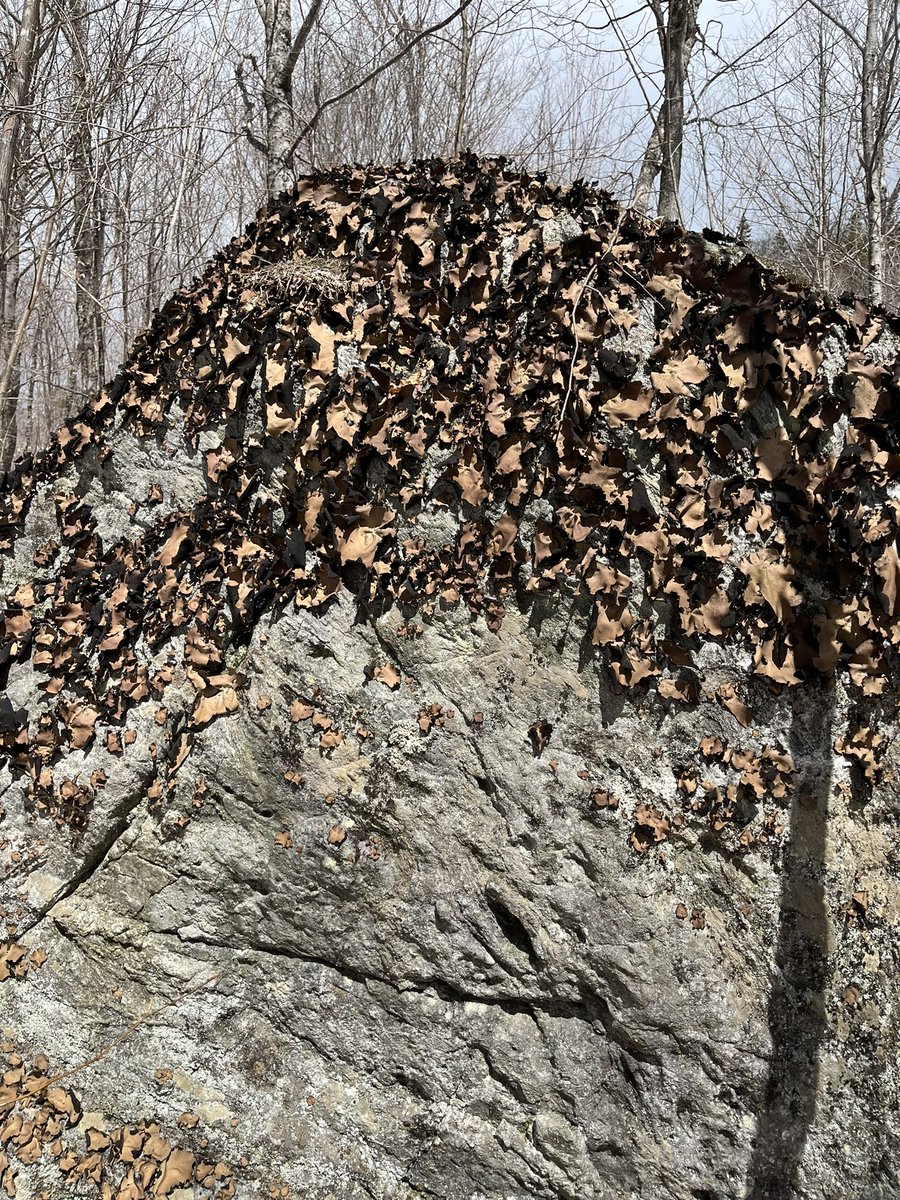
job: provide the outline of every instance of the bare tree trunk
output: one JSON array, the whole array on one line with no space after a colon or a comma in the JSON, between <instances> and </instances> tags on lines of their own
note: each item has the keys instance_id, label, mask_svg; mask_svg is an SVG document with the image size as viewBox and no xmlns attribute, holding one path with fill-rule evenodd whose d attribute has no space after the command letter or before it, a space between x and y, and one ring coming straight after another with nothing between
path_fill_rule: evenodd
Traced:
<instances>
[{"instance_id":1,"label":"bare tree trunk","mask_svg":"<svg viewBox=\"0 0 900 1200\"><path fill-rule=\"evenodd\" d=\"M462 10L461 17L460 68L458 100L454 134L454 156L458 157L462 153L469 82L470 33L467 10Z\"/></svg>"},{"instance_id":2,"label":"bare tree trunk","mask_svg":"<svg viewBox=\"0 0 900 1200\"><path fill-rule=\"evenodd\" d=\"M891 130L896 128L900 82L900 7L897 0L867 0L864 35L860 36L836 14L816 0L807 1L844 34L850 48L859 55L859 156L862 164L864 201L866 213L867 257L866 269L869 299L879 305L884 301L885 215L885 142Z\"/></svg>"},{"instance_id":3,"label":"bare tree trunk","mask_svg":"<svg viewBox=\"0 0 900 1200\"><path fill-rule=\"evenodd\" d=\"M868 0L865 38L862 56L861 91L861 133L865 199L867 223L869 296L872 302L878 304L883 303L884 267L884 148L878 125L877 107L880 55L878 22L881 0Z\"/></svg>"},{"instance_id":4,"label":"bare tree trunk","mask_svg":"<svg viewBox=\"0 0 900 1200\"><path fill-rule=\"evenodd\" d=\"M195 157L198 146L198 127L200 103L209 83L226 29L231 0L227 0L222 12L214 44L191 112L187 130L188 137L186 151L179 176L178 186L166 234L163 264L163 285L167 292L175 281L176 273L173 268L176 240L189 174L196 169Z\"/></svg>"},{"instance_id":5,"label":"bare tree trunk","mask_svg":"<svg viewBox=\"0 0 900 1200\"><path fill-rule=\"evenodd\" d=\"M17 363L27 327L41 291L43 277L52 243L56 212L58 208L58 195L57 204L46 223L42 249L35 267L30 295L17 322L14 334L0 377L0 397L11 397L14 416L19 404L19 389L12 390L11 382L17 371ZM8 467L14 456L18 442L25 442L31 435L31 429L19 431L15 420L0 426L0 460Z\"/></svg>"},{"instance_id":6,"label":"bare tree trunk","mask_svg":"<svg viewBox=\"0 0 900 1200\"><path fill-rule=\"evenodd\" d=\"M3 215L6 219L3 251L0 255L0 296L2 303L0 314L0 373L8 377L8 385L1 394L5 401L0 401L0 426L10 425L9 441L14 445L24 431L18 429L21 374L16 359L12 355L18 318L18 296L21 271L21 244L22 200L21 189L14 180L10 189L9 201ZM9 465L0 453L0 471Z\"/></svg>"},{"instance_id":7,"label":"bare tree trunk","mask_svg":"<svg viewBox=\"0 0 900 1200\"><path fill-rule=\"evenodd\" d=\"M263 98L266 117L267 163L267 192L273 196L289 188L293 182L293 146L295 130L292 77L288 69L292 42L291 16L289 0L265 0L266 59Z\"/></svg>"},{"instance_id":8,"label":"bare tree trunk","mask_svg":"<svg viewBox=\"0 0 900 1200\"><path fill-rule=\"evenodd\" d=\"M297 122L294 110L293 75L299 55L313 28L323 0L313 0L297 34L293 35L290 0L257 0L257 6L264 25L266 50L263 89L266 133L265 140L267 194L273 196L291 187L295 180L294 159L297 142Z\"/></svg>"},{"instance_id":9,"label":"bare tree trunk","mask_svg":"<svg viewBox=\"0 0 900 1200\"><path fill-rule=\"evenodd\" d=\"M41 18L41 0L25 0L5 87L5 114L0 135L0 293L0 369L6 385L0 390L0 472L7 469L14 455L17 438L18 375L10 358L15 340L21 209L15 176L19 161L23 127L29 98Z\"/></svg>"},{"instance_id":10,"label":"bare tree trunk","mask_svg":"<svg viewBox=\"0 0 900 1200\"><path fill-rule=\"evenodd\" d=\"M656 126L661 125L661 156L658 214L665 219L680 220L679 192L683 155L685 96L688 66L698 33L697 16L701 0L670 0L664 10L661 0L650 0L650 5L655 17L662 55L664 86L660 117Z\"/></svg>"},{"instance_id":11,"label":"bare tree trunk","mask_svg":"<svg viewBox=\"0 0 900 1200\"><path fill-rule=\"evenodd\" d=\"M657 117L645 150L631 206L634 210L642 214L646 214L649 206L650 197L654 182L660 170L661 164L661 150L660 121Z\"/></svg>"},{"instance_id":12,"label":"bare tree trunk","mask_svg":"<svg viewBox=\"0 0 900 1200\"><path fill-rule=\"evenodd\" d=\"M14 178L27 103L29 98L41 13L41 0L26 0L5 85L6 96L4 106L6 110L0 135L0 255L6 250L7 225L14 186Z\"/></svg>"},{"instance_id":13,"label":"bare tree trunk","mask_svg":"<svg viewBox=\"0 0 900 1200\"><path fill-rule=\"evenodd\" d=\"M76 371L77 387L85 398L101 385L105 371L103 313L102 308L103 224L99 192L99 165L96 161L93 144L94 126L92 107L93 82L89 64L88 21L84 0L71 0L66 33L71 49L71 81L73 93L71 120L72 137L71 144L73 190L73 249L75 264Z\"/></svg>"},{"instance_id":14,"label":"bare tree trunk","mask_svg":"<svg viewBox=\"0 0 900 1200\"><path fill-rule=\"evenodd\" d=\"M816 282L827 292L832 287L830 246L829 241L831 219L831 198L827 181L827 157L828 151L827 128L827 112L829 75L827 67L824 28L820 25L818 30L817 85L816 140L815 162L816 166Z\"/></svg>"},{"instance_id":15,"label":"bare tree trunk","mask_svg":"<svg viewBox=\"0 0 900 1200\"><path fill-rule=\"evenodd\" d=\"M115 221L118 227L118 244L117 251L121 299L123 348L127 350L132 340L131 318L132 306L132 258L129 235L131 226L131 180L126 179L123 194L116 196L116 206Z\"/></svg>"},{"instance_id":16,"label":"bare tree trunk","mask_svg":"<svg viewBox=\"0 0 900 1200\"><path fill-rule=\"evenodd\" d=\"M24 397L20 397L19 410L24 414L24 421L20 421L17 430L17 441L14 454L18 457L32 449L38 444L35 438L36 417L34 399L35 384L33 378L29 380L27 393Z\"/></svg>"},{"instance_id":17,"label":"bare tree trunk","mask_svg":"<svg viewBox=\"0 0 900 1200\"><path fill-rule=\"evenodd\" d=\"M162 231L154 219L146 230L146 248L143 308L141 325L149 325L156 307L157 299L160 293L161 281L162 251L161 245Z\"/></svg>"}]
</instances>

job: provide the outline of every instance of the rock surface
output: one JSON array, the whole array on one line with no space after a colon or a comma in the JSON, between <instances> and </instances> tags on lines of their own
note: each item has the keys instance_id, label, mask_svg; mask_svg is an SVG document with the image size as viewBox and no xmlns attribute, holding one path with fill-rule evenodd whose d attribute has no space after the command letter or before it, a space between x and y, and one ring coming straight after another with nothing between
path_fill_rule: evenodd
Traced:
<instances>
[{"instance_id":1,"label":"rock surface","mask_svg":"<svg viewBox=\"0 0 900 1200\"><path fill-rule=\"evenodd\" d=\"M474 163L309 181L213 264L205 281L167 307L116 383L46 453L8 479L3 589L7 597L0 847L8 941L0 946L0 1015L8 1068L0 1087L0 1174L10 1196L161 1196L613 1200L900 1198L897 805L894 693L896 513L892 411L897 334L885 317L807 296L674 231L621 218L602 194L560 190ZM356 453L362 429L383 449L377 414L389 403L423 410L455 368L401 319L377 336L331 314L343 287L417 295L397 263L449 290L477 256L446 219L443 242L415 211L442 193L466 196L473 227L485 228L498 345L507 294L534 308L567 297L544 341L567 347L546 387L549 419L509 372L484 393L516 395L536 463L545 444L599 442L603 469L578 492L578 517L560 491L576 447L538 468L504 465L511 425L442 441L454 411L439 409L403 482L399 453L348 465L356 490L325 541L315 518L346 485L303 421L319 403L334 455ZM308 282L269 303L263 351L228 322L228 277L270 250L338 255L348 218L356 241L349 283ZM682 337L691 304L704 330L759 313L762 352L733 337L725 367L742 358L740 385L699 369ZM367 373L383 390L366 415L328 392L332 376L357 397ZM631 247L589 316L578 307L619 245ZM475 568L461 567L466 538L482 516L489 529ZM394 261L385 232L398 210L413 229ZM400 363L400 380L371 365L373 343ZM647 549L661 527L685 558ZM216 526L208 514L217 488L231 516ZM219 375L208 324L235 379ZM702 449L671 451L686 426ZM714 568L689 558L704 536ZM576 547L579 571L565 557L561 528ZM613 479L613 499L587 494Z\"/></svg>"}]
</instances>

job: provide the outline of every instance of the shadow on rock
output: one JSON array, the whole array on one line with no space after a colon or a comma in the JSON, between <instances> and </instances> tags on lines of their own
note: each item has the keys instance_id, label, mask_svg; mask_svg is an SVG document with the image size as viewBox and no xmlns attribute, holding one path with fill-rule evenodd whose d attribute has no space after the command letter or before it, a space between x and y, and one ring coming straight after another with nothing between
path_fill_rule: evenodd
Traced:
<instances>
[{"instance_id":1,"label":"shadow on rock","mask_svg":"<svg viewBox=\"0 0 900 1200\"><path fill-rule=\"evenodd\" d=\"M768 1011L771 1045L769 1072L761 1094L746 1194L747 1200L787 1200L798 1195L797 1176L815 1115L821 1046L825 1031L825 1008L830 932L824 881L828 807L832 778L832 717L835 694L830 686L813 692L805 689L796 697L788 744L797 768L788 839L784 850L779 921L776 937L775 976Z\"/></svg>"}]
</instances>

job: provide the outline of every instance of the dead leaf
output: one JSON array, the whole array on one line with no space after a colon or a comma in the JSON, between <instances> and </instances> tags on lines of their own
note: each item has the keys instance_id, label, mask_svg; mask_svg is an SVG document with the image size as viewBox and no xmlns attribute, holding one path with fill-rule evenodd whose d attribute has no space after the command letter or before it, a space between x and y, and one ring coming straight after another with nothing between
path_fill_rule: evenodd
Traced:
<instances>
[{"instance_id":1,"label":"dead leaf","mask_svg":"<svg viewBox=\"0 0 900 1200\"><path fill-rule=\"evenodd\" d=\"M318 320L313 320L308 327L308 335L316 344L317 348L312 357L311 366L313 370L325 375L331 375L335 369L335 335L332 329Z\"/></svg>"},{"instance_id":2,"label":"dead leaf","mask_svg":"<svg viewBox=\"0 0 900 1200\"><path fill-rule=\"evenodd\" d=\"M773 481L783 477L793 459L793 445L783 427L779 427L778 432L759 439L755 448L758 476L767 481Z\"/></svg>"},{"instance_id":3,"label":"dead leaf","mask_svg":"<svg viewBox=\"0 0 900 1200\"><path fill-rule=\"evenodd\" d=\"M167 568L172 565L190 531L190 527L185 523L177 523L166 542L160 551L158 559L160 566Z\"/></svg>"},{"instance_id":4,"label":"dead leaf","mask_svg":"<svg viewBox=\"0 0 900 1200\"><path fill-rule=\"evenodd\" d=\"M226 336L222 349L222 356L226 366L230 367L235 360L248 354L250 350L250 344L242 341L238 336L230 334Z\"/></svg>"},{"instance_id":5,"label":"dead leaf","mask_svg":"<svg viewBox=\"0 0 900 1200\"><path fill-rule=\"evenodd\" d=\"M643 853L653 845L668 839L671 828L669 820L658 810L646 804L639 804L635 810L635 827L630 837L630 842L633 848L639 853Z\"/></svg>"}]
</instances>

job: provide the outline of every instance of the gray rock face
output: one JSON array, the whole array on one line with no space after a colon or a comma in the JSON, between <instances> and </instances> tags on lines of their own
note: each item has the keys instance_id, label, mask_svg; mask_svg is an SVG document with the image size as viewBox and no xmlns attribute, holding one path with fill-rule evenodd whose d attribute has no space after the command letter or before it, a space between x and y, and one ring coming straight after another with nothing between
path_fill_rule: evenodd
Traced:
<instances>
[{"instance_id":1,"label":"gray rock face","mask_svg":"<svg viewBox=\"0 0 900 1200\"><path fill-rule=\"evenodd\" d=\"M115 804L93 816L90 847L78 863L35 865L24 880L35 914L26 944L46 949L47 965L2 991L7 1034L67 1065L88 1059L150 1005L160 1009L77 1080L86 1105L114 1120L195 1112L228 1161L247 1159L238 1194L254 1195L276 1178L304 1197L776 1196L769 1172L795 1168L800 1195L899 1194L890 1169L897 1131L871 1117L896 1108L894 950L888 931L897 911L887 824L855 812L845 767L833 758L821 696L770 704L765 727L745 736L729 713L711 701L686 715L622 704L593 662L581 662L580 617L558 597L531 613L511 614L498 634L458 612L442 613L410 638L397 613L361 623L349 601L320 616L293 613L258 627L240 665L252 683L239 713L210 725L179 776L177 800L160 816L148 812L136 754L124 779L106 750L93 750L81 769L106 767ZM639 805L679 812L674 771L693 758L699 733L752 747L786 741L808 786L767 848L738 859L712 840L705 821L691 817L642 854L629 841ZM853 892L878 897L885 932L864 930L844 912ZM291 703L309 700L344 740L324 749L312 718L291 722ZM140 738L153 736L153 715L138 711L132 720ZM394 691L370 673L387 664L402 678ZM539 755L528 732L535 722L551 728ZM418 712L435 707L437 723L423 733ZM596 805L595 790L608 791L617 807Z\"/></svg>"},{"instance_id":2,"label":"gray rock face","mask_svg":"<svg viewBox=\"0 0 900 1200\"><path fill-rule=\"evenodd\" d=\"M0 1185L18 1197L268 1197L274 1200L844 1200L900 1198L897 825L895 715L885 693L862 697L845 675L787 687L760 676L744 642L694 637L696 692L686 704L669 674L654 693L620 687L604 656L592 599L566 571L552 590L532 590L526 553L502 623L437 599L419 611L358 603L348 587L319 608L275 602L222 643L231 704L217 720L197 722L196 648L187 619L161 641L134 636L150 694L53 758L55 810L40 809L41 783L6 762L0 771L0 903L10 936L0 947L0 1030L8 1067L0 1082ZM77 463L40 482L3 565L3 593L49 585L60 565L50 553L76 500L86 507L101 545L136 547L202 506L213 487L203 454L222 454L235 422L189 437L176 402L161 431L142 434L121 414ZM423 443L421 503L397 511L395 535L449 560L467 528L444 486L453 446ZM662 513L674 490L659 450L615 407L608 439L629 470L640 520ZM629 330L612 329L606 344L644 388L659 365L659 302L638 298ZM39 771L42 722L56 701L42 663L19 655L8 669L8 708L27 711ZM256 447L271 509L287 495L292 459L265 440L261 395L250 388L241 436ZM661 562L633 553L628 604L664 641L677 601L648 582ZM750 589L739 568L774 544L761 509L754 530L730 529L720 583L737 607ZM532 548L555 517L548 490L524 500L513 539ZM580 226L539 209L548 246L577 244ZM840 455L851 422L834 411L820 430L826 454ZM780 427L784 406L762 395L751 413L761 435ZM363 337L338 349L335 370L362 371ZM831 387L847 348L835 337L822 371ZM89 645L74 686L99 670L101 649ZM793 608L786 566L769 609ZM755 425L733 453L753 472ZM889 330L874 341L881 362L897 351ZM878 724L877 771L869 750ZM867 494L872 511L891 497Z\"/></svg>"}]
</instances>

